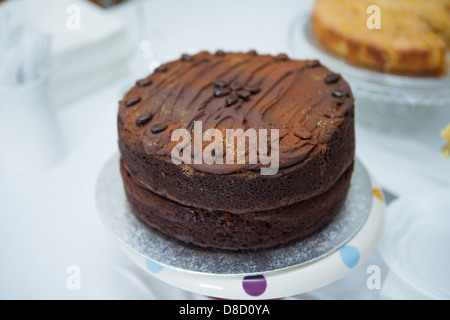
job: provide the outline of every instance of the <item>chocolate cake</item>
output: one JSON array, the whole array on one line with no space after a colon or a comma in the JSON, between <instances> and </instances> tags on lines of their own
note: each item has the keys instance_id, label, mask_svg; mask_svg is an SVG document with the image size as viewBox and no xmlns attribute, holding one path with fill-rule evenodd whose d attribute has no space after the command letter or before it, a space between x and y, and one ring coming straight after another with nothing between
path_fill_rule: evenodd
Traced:
<instances>
[{"instance_id":1,"label":"chocolate cake","mask_svg":"<svg viewBox=\"0 0 450 320\"><path fill-rule=\"evenodd\" d=\"M120 102L118 118L119 146L121 154L121 172L128 200L135 214L147 224L176 239L202 246L233 250L263 248L285 243L312 234L331 220L345 199L352 175L354 156L354 101L350 87L340 75L332 72L315 60L304 61L294 60L283 54L275 56L257 54L254 50L246 53L219 51L215 53L201 52L195 55L184 55L178 60L162 65L146 78L137 81ZM263 174L261 169L269 167L268 163L250 161L251 151L247 144L242 161L209 163L196 161L194 130L199 122L204 137L208 129L218 129L225 136L229 129L260 132L266 130L270 132L266 147L267 155L277 153L277 169L270 174ZM187 147L183 145L183 163L173 156L179 149L181 139L173 139L178 128L192 134L188 140L194 152L186 155ZM216 160L233 154L224 142L224 149L213 148L212 153ZM206 150L210 141L201 141L200 154ZM258 159L262 159L264 152L258 149Z\"/></svg>"}]
</instances>

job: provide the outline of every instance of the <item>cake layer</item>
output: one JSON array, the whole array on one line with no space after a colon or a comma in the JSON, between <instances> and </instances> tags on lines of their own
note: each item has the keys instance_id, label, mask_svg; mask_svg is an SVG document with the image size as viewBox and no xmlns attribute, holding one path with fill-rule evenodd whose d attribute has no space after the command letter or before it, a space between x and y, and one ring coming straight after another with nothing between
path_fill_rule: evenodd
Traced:
<instances>
[{"instance_id":1,"label":"cake layer","mask_svg":"<svg viewBox=\"0 0 450 320\"><path fill-rule=\"evenodd\" d=\"M143 222L167 235L184 242L204 247L211 247L232 250L266 248L285 243L308 236L328 223L338 211L345 200L350 184L353 168L353 163L329 190L319 196L291 205L272 210L236 214L224 211L211 211L180 205L143 188L135 183L121 161L121 172L127 197L133 211Z\"/></svg>"},{"instance_id":2,"label":"cake layer","mask_svg":"<svg viewBox=\"0 0 450 320\"><path fill-rule=\"evenodd\" d=\"M123 163L139 186L181 205L201 209L234 213L244 213L276 209L315 197L329 190L349 167L354 160L354 101L349 85L337 74L333 73L317 61L303 61L293 60L282 54L277 56L259 55L253 51L246 53L227 53L219 51L215 54L203 52L192 56L184 55L178 60L161 66L152 74L136 83L120 102L118 120L119 146ZM212 128L225 132L229 129L279 130L279 169L275 175L261 175L262 163L250 164L247 153L244 164L174 163L171 154L178 141L172 141L172 134L177 129L185 129L192 133L196 121L201 122L203 131Z\"/></svg>"}]
</instances>

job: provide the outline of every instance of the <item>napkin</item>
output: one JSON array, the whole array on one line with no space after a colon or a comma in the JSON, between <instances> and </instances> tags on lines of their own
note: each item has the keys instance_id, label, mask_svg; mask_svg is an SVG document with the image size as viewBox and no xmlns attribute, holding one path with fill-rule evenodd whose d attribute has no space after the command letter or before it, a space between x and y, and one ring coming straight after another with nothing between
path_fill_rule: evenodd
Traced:
<instances>
[{"instance_id":1,"label":"napkin","mask_svg":"<svg viewBox=\"0 0 450 320\"><path fill-rule=\"evenodd\" d=\"M32 81L46 73L50 69L51 61L51 55L50 51L51 45L51 41L50 36L42 33L34 29L23 20L15 11L11 6L5 5L0 12L0 84L5 85L20 85Z\"/></svg>"},{"instance_id":2,"label":"napkin","mask_svg":"<svg viewBox=\"0 0 450 320\"><path fill-rule=\"evenodd\" d=\"M50 81L50 96L54 105L60 106L109 82L127 73L128 64L129 44L128 35L125 23L120 18L101 8L87 1L73 0L16 0L11 2L7 2L0 5L0 12L7 8L14 10L14 14L22 16L24 20L36 30L49 35L51 39L51 49L52 69Z\"/></svg>"}]
</instances>

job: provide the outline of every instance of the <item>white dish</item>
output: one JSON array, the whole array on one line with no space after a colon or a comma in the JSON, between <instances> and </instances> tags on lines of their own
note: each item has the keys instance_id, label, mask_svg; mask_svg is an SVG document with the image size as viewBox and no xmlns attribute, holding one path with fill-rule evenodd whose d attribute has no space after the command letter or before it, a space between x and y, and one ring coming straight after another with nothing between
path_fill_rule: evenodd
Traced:
<instances>
[{"instance_id":1,"label":"white dish","mask_svg":"<svg viewBox=\"0 0 450 320\"><path fill-rule=\"evenodd\" d=\"M437 193L398 198L388 206L386 217L386 227L379 247L380 253L392 272L413 288L423 295L433 299L450 299L450 273L448 267L450 263L450 251L448 247L450 243L450 188Z\"/></svg>"}]
</instances>

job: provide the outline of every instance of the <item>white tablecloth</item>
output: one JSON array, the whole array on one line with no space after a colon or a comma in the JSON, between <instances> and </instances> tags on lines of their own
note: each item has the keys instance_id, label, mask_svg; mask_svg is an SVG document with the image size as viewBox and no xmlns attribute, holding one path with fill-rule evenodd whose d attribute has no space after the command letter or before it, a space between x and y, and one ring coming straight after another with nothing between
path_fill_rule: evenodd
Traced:
<instances>
[{"instance_id":1,"label":"white tablecloth","mask_svg":"<svg viewBox=\"0 0 450 320\"><path fill-rule=\"evenodd\" d=\"M117 149L116 116L118 101L130 85L130 77L124 74L121 78L113 80L95 90L57 109L57 114L62 128L68 151L61 162L49 169L25 174L15 174L0 170L0 298L9 299L207 299L202 296L178 289L153 278L142 271L127 258L97 217L94 192L98 175L103 165ZM144 3L148 14L148 35L158 60L164 61L179 57L183 52L192 53L201 50L250 50L271 53L288 52L287 33L291 21L300 10L309 10L312 1L285 0L276 2L266 0L236 1L172 1L153 0ZM419 192L430 192L435 188L450 187L450 162L442 157L439 150L443 143L438 131L450 120L450 109L439 110L420 126L409 132L382 133L357 124L357 154L383 187L399 196ZM372 263L381 267L383 284L387 282L388 270L376 251L369 260L348 276L329 286L294 298L365 299L380 298L381 289L369 290L366 284L367 276L366 267ZM125 20L133 34L137 31L132 2L107 10L108 14L116 15ZM72 265L79 266L81 273L81 290L69 290L66 283L68 277L67 268ZM404 288L390 281L390 291L381 296L396 298ZM26 126L19 124L20 130L27 130Z\"/></svg>"}]
</instances>

